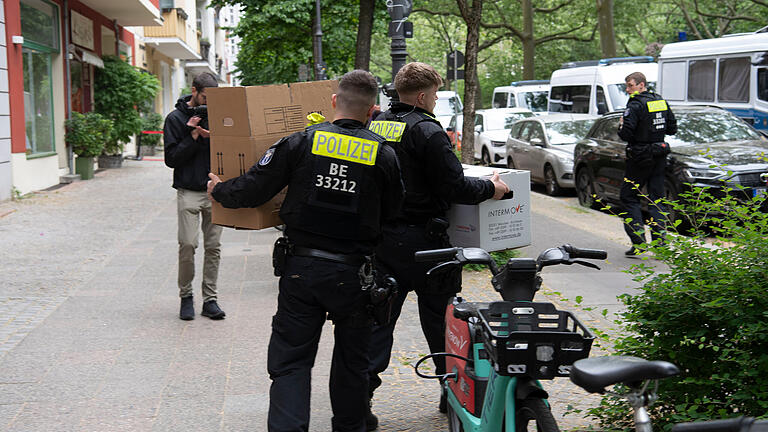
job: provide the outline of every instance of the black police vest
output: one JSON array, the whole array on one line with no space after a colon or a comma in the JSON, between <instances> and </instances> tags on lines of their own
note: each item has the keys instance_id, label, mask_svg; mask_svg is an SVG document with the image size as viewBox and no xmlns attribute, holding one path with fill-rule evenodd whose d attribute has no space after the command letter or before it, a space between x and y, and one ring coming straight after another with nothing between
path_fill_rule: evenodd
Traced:
<instances>
[{"instance_id":1,"label":"black police vest","mask_svg":"<svg viewBox=\"0 0 768 432\"><path fill-rule=\"evenodd\" d=\"M663 142L667 125L667 121L669 114L669 107L667 103L660 95L650 92L644 92L633 96L632 99L637 100L640 104L638 115L639 119L635 134L635 138L638 143L646 143Z\"/></svg>"},{"instance_id":2,"label":"black police vest","mask_svg":"<svg viewBox=\"0 0 768 432\"><path fill-rule=\"evenodd\" d=\"M304 133L304 156L298 163L297 174L289 186L287 194L281 209L281 216L287 225L315 234L337 239L370 241L378 237L380 232L381 196L376 180L376 162L378 153L385 144L383 138L365 129L345 129L327 122L308 127Z\"/></svg>"},{"instance_id":3,"label":"black police vest","mask_svg":"<svg viewBox=\"0 0 768 432\"><path fill-rule=\"evenodd\" d=\"M402 213L409 222L422 222L430 217L442 214L448 207L447 203L437 202L433 191L429 188L423 163L416 157L418 150L410 147L419 145L410 135L417 124L424 122L431 122L443 128L436 119L421 111L412 111L405 113L394 113L389 110L379 115L370 125L369 129L381 135L393 146L400 162L402 176L406 187L406 197L403 204Z\"/></svg>"}]
</instances>

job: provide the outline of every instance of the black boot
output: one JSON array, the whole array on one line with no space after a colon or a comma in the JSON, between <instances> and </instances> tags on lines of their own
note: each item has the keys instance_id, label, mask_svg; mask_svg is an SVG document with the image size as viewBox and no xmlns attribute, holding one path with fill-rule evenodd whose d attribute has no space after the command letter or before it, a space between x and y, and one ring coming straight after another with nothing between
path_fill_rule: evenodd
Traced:
<instances>
[{"instance_id":1,"label":"black boot","mask_svg":"<svg viewBox=\"0 0 768 432\"><path fill-rule=\"evenodd\" d=\"M376 430L378 427L378 419L376 415L372 413L371 407L372 403L369 399L367 413L365 419L366 431L370 432Z\"/></svg>"},{"instance_id":2,"label":"black boot","mask_svg":"<svg viewBox=\"0 0 768 432\"><path fill-rule=\"evenodd\" d=\"M211 300L204 303L203 308L201 315L204 316L211 318L209 319L218 320L223 319L226 315L224 311L222 311L218 305L216 300Z\"/></svg>"},{"instance_id":3,"label":"black boot","mask_svg":"<svg viewBox=\"0 0 768 432\"><path fill-rule=\"evenodd\" d=\"M181 320L193 320L195 316L193 300L193 296L190 296L181 298L180 312L179 316Z\"/></svg>"}]
</instances>

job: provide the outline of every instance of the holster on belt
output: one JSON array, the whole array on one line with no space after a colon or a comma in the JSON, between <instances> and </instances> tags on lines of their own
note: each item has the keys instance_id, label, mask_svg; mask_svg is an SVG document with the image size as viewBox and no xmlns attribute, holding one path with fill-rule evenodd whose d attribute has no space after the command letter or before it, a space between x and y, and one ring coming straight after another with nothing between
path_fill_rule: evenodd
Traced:
<instances>
[{"instance_id":1,"label":"holster on belt","mask_svg":"<svg viewBox=\"0 0 768 432\"><path fill-rule=\"evenodd\" d=\"M272 262L274 271L274 275L278 277L282 276L286 261L288 255L291 253L292 245L286 236L282 236L277 239L274 245L272 257Z\"/></svg>"},{"instance_id":2,"label":"holster on belt","mask_svg":"<svg viewBox=\"0 0 768 432\"><path fill-rule=\"evenodd\" d=\"M447 230L449 226L448 220L442 218L434 217L428 220L425 225L425 235L427 239L432 240L438 240L445 244L440 246L449 246L449 239L447 234Z\"/></svg>"},{"instance_id":3,"label":"holster on belt","mask_svg":"<svg viewBox=\"0 0 768 432\"><path fill-rule=\"evenodd\" d=\"M395 279L388 275L379 276L378 272L376 271L371 257L367 257L366 261L361 267L359 271L360 280L362 289L368 292L370 301L367 307L369 314L373 319L375 324L382 326L390 323L392 306L398 293L398 285Z\"/></svg>"}]
</instances>

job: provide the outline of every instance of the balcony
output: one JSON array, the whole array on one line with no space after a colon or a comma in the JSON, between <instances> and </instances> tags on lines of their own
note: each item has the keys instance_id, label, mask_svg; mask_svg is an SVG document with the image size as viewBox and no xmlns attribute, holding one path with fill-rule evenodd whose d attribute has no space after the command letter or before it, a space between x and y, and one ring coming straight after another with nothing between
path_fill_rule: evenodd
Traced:
<instances>
[{"instance_id":1,"label":"balcony","mask_svg":"<svg viewBox=\"0 0 768 432\"><path fill-rule=\"evenodd\" d=\"M162 26L144 27L144 41L147 45L155 47L159 52L171 58L186 60L192 59L197 60L201 59L197 49L192 47L198 47L197 35L194 29L187 26L187 16L183 9L177 8L172 9L164 9L162 14L164 21Z\"/></svg>"},{"instance_id":2,"label":"balcony","mask_svg":"<svg viewBox=\"0 0 768 432\"><path fill-rule=\"evenodd\" d=\"M92 9L102 15L113 20L117 20L119 25L126 26L150 26L162 24L162 21L159 8L153 4L152 0L80 0L81 3Z\"/></svg>"}]
</instances>

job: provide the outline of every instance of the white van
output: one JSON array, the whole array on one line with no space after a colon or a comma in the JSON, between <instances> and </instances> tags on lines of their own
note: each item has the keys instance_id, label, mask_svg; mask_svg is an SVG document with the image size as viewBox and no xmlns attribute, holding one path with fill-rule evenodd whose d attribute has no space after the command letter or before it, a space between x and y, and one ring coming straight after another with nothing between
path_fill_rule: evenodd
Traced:
<instances>
[{"instance_id":1,"label":"white van","mask_svg":"<svg viewBox=\"0 0 768 432\"><path fill-rule=\"evenodd\" d=\"M625 91L625 77L634 72L641 72L646 76L647 88L654 90L658 73L658 65L654 62L652 57L625 57L567 63L563 64L563 68L553 72L550 81L549 106L549 112L580 113L599 115L613 111L624 110L629 97Z\"/></svg>"},{"instance_id":2,"label":"white van","mask_svg":"<svg viewBox=\"0 0 768 432\"><path fill-rule=\"evenodd\" d=\"M433 113L444 129L448 128L452 116L456 114L461 114L463 110L463 104L457 92L453 91L437 91L437 95L438 99Z\"/></svg>"},{"instance_id":3,"label":"white van","mask_svg":"<svg viewBox=\"0 0 768 432\"><path fill-rule=\"evenodd\" d=\"M535 113L546 113L548 106L549 80L526 80L513 82L509 86L495 87L492 100L492 108L512 108L517 107L527 109Z\"/></svg>"},{"instance_id":4,"label":"white van","mask_svg":"<svg viewBox=\"0 0 768 432\"><path fill-rule=\"evenodd\" d=\"M659 58L659 86L661 95L671 103L684 105L705 104L717 105L740 117L761 131L768 131L768 32L730 35L719 38L666 44L662 49Z\"/></svg>"}]
</instances>

